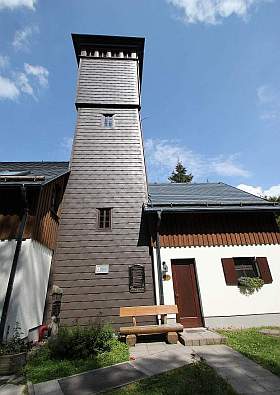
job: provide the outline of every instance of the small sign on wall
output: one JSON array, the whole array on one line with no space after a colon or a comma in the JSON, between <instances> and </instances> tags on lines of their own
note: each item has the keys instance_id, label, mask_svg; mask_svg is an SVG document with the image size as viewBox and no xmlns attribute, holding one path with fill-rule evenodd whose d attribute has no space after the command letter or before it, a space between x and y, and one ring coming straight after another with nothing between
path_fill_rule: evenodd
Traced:
<instances>
[{"instance_id":1,"label":"small sign on wall","mask_svg":"<svg viewBox=\"0 0 280 395\"><path fill-rule=\"evenodd\" d=\"M137 264L136 265L130 266L129 269L129 291L132 293L144 293L145 291L145 271L144 266Z\"/></svg>"},{"instance_id":2,"label":"small sign on wall","mask_svg":"<svg viewBox=\"0 0 280 395\"><path fill-rule=\"evenodd\" d=\"M95 268L95 274L108 274L109 272L109 264L105 264L103 265L96 265Z\"/></svg>"}]
</instances>

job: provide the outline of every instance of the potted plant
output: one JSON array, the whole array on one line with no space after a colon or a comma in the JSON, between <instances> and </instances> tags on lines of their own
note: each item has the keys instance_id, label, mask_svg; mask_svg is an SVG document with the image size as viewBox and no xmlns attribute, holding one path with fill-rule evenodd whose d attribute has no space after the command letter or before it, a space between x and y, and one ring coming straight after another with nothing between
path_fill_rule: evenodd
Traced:
<instances>
[{"instance_id":1,"label":"potted plant","mask_svg":"<svg viewBox=\"0 0 280 395\"><path fill-rule=\"evenodd\" d=\"M12 337L8 339L4 344L0 344L0 375L7 375L15 373L21 369L25 365L28 348L28 344L20 337L21 334L19 324L17 323L13 333Z\"/></svg>"},{"instance_id":2,"label":"potted plant","mask_svg":"<svg viewBox=\"0 0 280 395\"><path fill-rule=\"evenodd\" d=\"M261 278L257 277L241 277L238 279L238 283L239 287L241 293L247 295L251 295L255 292L257 292L261 289L264 284L264 282Z\"/></svg>"}]
</instances>

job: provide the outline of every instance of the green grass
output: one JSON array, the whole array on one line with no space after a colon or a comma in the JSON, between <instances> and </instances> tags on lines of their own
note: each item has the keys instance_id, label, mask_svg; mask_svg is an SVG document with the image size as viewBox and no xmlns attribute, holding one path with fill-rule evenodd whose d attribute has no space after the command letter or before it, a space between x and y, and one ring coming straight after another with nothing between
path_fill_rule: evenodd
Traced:
<instances>
[{"instance_id":1,"label":"green grass","mask_svg":"<svg viewBox=\"0 0 280 395\"><path fill-rule=\"evenodd\" d=\"M229 346L230 346L244 355L258 363L272 372L280 376L280 338L271 336L264 335L259 333L259 328L251 328L253 329L233 330L220 330L219 332L227 337L227 342Z\"/></svg>"},{"instance_id":2,"label":"green grass","mask_svg":"<svg viewBox=\"0 0 280 395\"><path fill-rule=\"evenodd\" d=\"M236 394L232 388L207 365L202 362L198 362L164 373L145 379L136 382L116 390L106 392L106 395L165 395L169 394L176 395L190 395L234 395Z\"/></svg>"},{"instance_id":3,"label":"green grass","mask_svg":"<svg viewBox=\"0 0 280 395\"><path fill-rule=\"evenodd\" d=\"M78 359L61 359L63 360L52 359L47 346L43 346L35 353L30 358L24 370L27 379L34 383L37 383L71 375L98 368L112 365L118 363L128 361L129 357L129 353L127 345L116 340L112 340L112 349L108 352L101 353L93 357Z\"/></svg>"}]
</instances>

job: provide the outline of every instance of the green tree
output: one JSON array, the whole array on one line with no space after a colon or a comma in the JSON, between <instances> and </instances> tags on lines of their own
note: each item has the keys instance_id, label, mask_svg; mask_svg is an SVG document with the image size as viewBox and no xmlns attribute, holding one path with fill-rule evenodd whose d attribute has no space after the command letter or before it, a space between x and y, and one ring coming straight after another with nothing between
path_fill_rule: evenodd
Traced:
<instances>
[{"instance_id":1,"label":"green tree","mask_svg":"<svg viewBox=\"0 0 280 395\"><path fill-rule=\"evenodd\" d=\"M267 197L265 198L272 202L275 202L280 204L280 196L275 196L271 197ZM278 214L274 217L276 217L276 221L278 225L279 229L280 227L280 215Z\"/></svg>"},{"instance_id":2,"label":"green tree","mask_svg":"<svg viewBox=\"0 0 280 395\"><path fill-rule=\"evenodd\" d=\"M185 167L183 165L181 161L178 161L174 171L173 171L171 175L171 176L167 179L173 183L189 183L192 181L193 177L194 176L190 173L187 173L187 171Z\"/></svg>"}]
</instances>

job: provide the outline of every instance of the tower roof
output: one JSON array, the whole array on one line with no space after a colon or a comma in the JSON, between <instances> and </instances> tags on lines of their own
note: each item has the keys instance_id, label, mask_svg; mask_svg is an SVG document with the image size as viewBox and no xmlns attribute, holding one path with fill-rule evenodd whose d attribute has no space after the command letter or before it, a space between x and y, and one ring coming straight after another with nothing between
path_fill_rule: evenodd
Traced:
<instances>
[{"instance_id":1,"label":"tower roof","mask_svg":"<svg viewBox=\"0 0 280 395\"><path fill-rule=\"evenodd\" d=\"M102 35L80 34L76 34L72 33L72 38L76 56L77 61L79 64L79 59L81 56L81 51L84 50L94 49L105 50L127 51L136 52L138 56L139 62L139 68L140 84L142 80L143 61L145 38L141 37L112 36Z\"/></svg>"}]
</instances>

